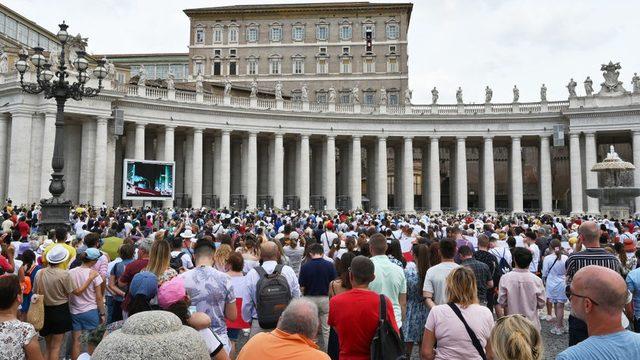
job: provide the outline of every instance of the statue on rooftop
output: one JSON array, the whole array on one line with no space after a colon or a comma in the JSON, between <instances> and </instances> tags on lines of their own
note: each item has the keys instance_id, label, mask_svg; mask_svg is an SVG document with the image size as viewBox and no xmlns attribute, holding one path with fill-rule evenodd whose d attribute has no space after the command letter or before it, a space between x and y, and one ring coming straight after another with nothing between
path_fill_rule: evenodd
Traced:
<instances>
[{"instance_id":1,"label":"statue on rooftop","mask_svg":"<svg viewBox=\"0 0 640 360\"><path fill-rule=\"evenodd\" d=\"M620 74L618 70L622 69L621 68L620 63L614 63L613 64L611 60L608 64L601 64L601 71L604 71L603 76L605 80L601 85L601 89L598 95L612 94L614 95L619 94L623 94L627 91L622 87L623 82L618 79Z\"/></svg>"},{"instance_id":2,"label":"statue on rooftop","mask_svg":"<svg viewBox=\"0 0 640 360\"><path fill-rule=\"evenodd\" d=\"M387 103L387 93L385 88L381 88L380 91L380 97L379 101L380 105L386 105Z\"/></svg>"},{"instance_id":3,"label":"statue on rooftop","mask_svg":"<svg viewBox=\"0 0 640 360\"><path fill-rule=\"evenodd\" d=\"M275 86L275 96L276 100L282 100L282 93L283 87L281 81L278 81Z\"/></svg>"},{"instance_id":4,"label":"statue on rooftop","mask_svg":"<svg viewBox=\"0 0 640 360\"><path fill-rule=\"evenodd\" d=\"M593 82L588 75L586 79L584 82L584 86L586 95L589 96L593 94Z\"/></svg>"},{"instance_id":5,"label":"statue on rooftop","mask_svg":"<svg viewBox=\"0 0 640 360\"><path fill-rule=\"evenodd\" d=\"M513 103L517 103L519 99L519 90L516 85L514 85L513 90Z\"/></svg>"},{"instance_id":6,"label":"statue on rooftop","mask_svg":"<svg viewBox=\"0 0 640 360\"><path fill-rule=\"evenodd\" d=\"M543 83L540 90L540 97L542 102L546 102L547 100L547 88L545 84Z\"/></svg>"},{"instance_id":7,"label":"statue on rooftop","mask_svg":"<svg viewBox=\"0 0 640 360\"><path fill-rule=\"evenodd\" d=\"M224 95L225 97L230 96L232 85L228 76L226 76L224 82Z\"/></svg>"},{"instance_id":8,"label":"statue on rooftop","mask_svg":"<svg viewBox=\"0 0 640 360\"><path fill-rule=\"evenodd\" d=\"M637 75L637 73L634 73L634 75L632 78L631 82L633 90L633 93L639 93L640 91L640 76Z\"/></svg>"},{"instance_id":9,"label":"statue on rooftop","mask_svg":"<svg viewBox=\"0 0 640 360\"><path fill-rule=\"evenodd\" d=\"M432 98L432 104L436 104L438 100L439 96L439 93L436 87L435 87L431 90Z\"/></svg>"},{"instance_id":10,"label":"statue on rooftop","mask_svg":"<svg viewBox=\"0 0 640 360\"><path fill-rule=\"evenodd\" d=\"M352 90L353 103L355 104L359 104L360 103L359 90L357 82L356 84Z\"/></svg>"},{"instance_id":11,"label":"statue on rooftop","mask_svg":"<svg viewBox=\"0 0 640 360\"><path fill-rule=\"evenodd\" d=\"M251 86L251 90L250 97L255 98L257 95L257 90L258 86L256 78L254 78L251 83L250 88Z\"/></svg>"},{"instance_id":12,"label":"statue on rooftop","mask_svg":"<svg viewBox=\"0 0 640 360\"><path fill-rule=\"evenodd\" d=\"M492 99L493 93L492 89L488 86L486 86L485 91L485 103L490 103Z\"/></svg>"},{"instance_id":13,"label":"statue on rooftop","mask_svg":"<svg viewBox=\"0 0 640 360\"><path fill-rule=\"evenodd\" d=\"M405 91L405 105L411 105L412 93L412 92L408 87Z\"/></svg>"},{"instance_id":14,"label":"statue on rooftop","mask_svg":"<svg viewBox=\"0 0 640 360\"><path fill-rule=\"evenodd\" d=\"M304 102L308 102L308 93L307 84L305 83L304 82L301 88L301 100Z\"/></svg>"},{"instance_id":15,"label":"statue on rooftop","mask_svg":"<svg viewBox=\"0 0 640 360\"><path fill-rule=\"evenodd\" d=\"M456 92L456 98L457 104L463 104L463 95L461 87L459 87Z\"/></svg>"},{"instance_id":16,"label":"statue on rooftop","mask_svg":"<svg viewBox=\"0 0 640 360\"><path fill-rule=\"evenodd\" d=\"M138 71L138 85L141 86L145 86L147 77L146 70L144 64L141 64Z\"/></svg>"},{"instance_id":17,"label":"statue on rooftop","mask_svg":"<svg viewBox=\"0 0 640 360\"><path fill-rule=\"evenodd\" d=\"M334 87L332 86L331 85L328 91L329 95L329 103L335 103L336 101L336 91Z\"/></svg>"},{"instance_id":18,"label":"statue on rooftop","mask_svg":"<svg viewBox=\"0 0 640 360\"><path fill-rule=\"evenodd\" d=\"M175 90L175 76L173 72L174 71L169 70L169 71L166 82L168 91L169 90Z\"/></svg>"},{"instance_id":19,"label":"statue on rooftop","mask_svg":"<svg viewBox=\"0 0 640 360\"><path fill-rule=\"evenodd\" d=\"M196 78L196 92L203 92L203 75L200 73L199 72Z\"/></svg>"},{"instance_id":20,"label":"statue on rooftop","mask_svg":"<svg viewBox=\"0 0 640 360\"><path fill-rule=\"evenodd\" d=\"M575 79L571 78L569 83L568 83L566 87L567 87L569 93L569 97L575 97L577 96L576 92L575 88L576 90L577 83L573 80Z\"/></svg>"}]
</instances>

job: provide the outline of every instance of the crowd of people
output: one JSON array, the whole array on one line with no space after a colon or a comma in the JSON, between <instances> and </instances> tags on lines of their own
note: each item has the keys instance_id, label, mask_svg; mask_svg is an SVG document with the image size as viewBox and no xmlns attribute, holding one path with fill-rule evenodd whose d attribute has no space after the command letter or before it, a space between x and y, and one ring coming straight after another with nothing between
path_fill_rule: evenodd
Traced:
<instances>
[{"instance_id":1,"label":"crowd of people","mask_svg":"<svg viewBox=\"0 0 640 360\"><path fill-rule=\"evenodd\" d=\"M150 311L166 311L176 316L184 326L196 330L209 359L397 359L417 353L421 359L458 359L535 360L544 358L541 321L551 322L550 336L568 336L568 347L556 359L640 359L640 270L637 266L640 220L582 217L464 214L397 214L386 212L235 211L206 209L96 208L81 205L70 212L70 228L59 227L45 234L38 230L38 206L16 207L8 202L2 211L0 273L0 359L99 359L114 344L103 340L126 327L127 320ZM174 351L183 354L192 350L175 343ZM250 338L240 349L238 342L242 335Z\"/></svg>"}]
</instances>

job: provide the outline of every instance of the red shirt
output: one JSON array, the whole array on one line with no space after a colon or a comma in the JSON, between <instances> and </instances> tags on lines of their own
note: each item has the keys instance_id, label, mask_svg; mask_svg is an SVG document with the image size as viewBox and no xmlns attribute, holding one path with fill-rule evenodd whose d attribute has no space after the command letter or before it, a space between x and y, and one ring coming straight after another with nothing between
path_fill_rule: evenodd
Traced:
<instances>
[{"instance_id":1,"label":"red shirt","mask_svg":"<svg viewBox=\"0 0 640 360\"><path fill-rule=\"evenodd\" d=\"M4 256L0 255L0 268L6 273L13 273L14 271L14 269L9 262Z\"/></svg>"},{"instance_id":2,"label":"red shirt","mask_svg":"<svg viewBox=\"0 0 640 360\"><path fill-rule=\"evenodd\" d=\"M378 293L369 290L361 289L353 289L344 293L335 296L330 300L328 324L334 328L338 335L340 347L340 352L339 356L340 360L351 359L359 359L366 360L370 359L370 346L379 324L379 318L380 298ZM388 298L386 300L387 315L386 317L397 332L398 330L392 305Z\"/></svg>"},{"instance_id":3,"label":"red shirt","mask_svg":"<svg viewBox=\"0 0 640 360\"><path fill-rule=\"evenodd\" d=\"M24 221L19 221L17 225L17 229L18 229L22 238L27 238L30 232L30 228L28 224Z\"/></svg>"},{"instance_id":4,"label":"red shirt","mask_svg":"<svg viewBox=\"0 0 640 360\"><path fill-rule=\"evenodd\" d=\"M129 285L131 282L134 276L144 269L147 265L149 261L147 257L146 259L138 259L126 265L124 272L118 280ZM122 308L126 310L131 299L128 292L122 304Z\"/></svg>"}]
</instances>

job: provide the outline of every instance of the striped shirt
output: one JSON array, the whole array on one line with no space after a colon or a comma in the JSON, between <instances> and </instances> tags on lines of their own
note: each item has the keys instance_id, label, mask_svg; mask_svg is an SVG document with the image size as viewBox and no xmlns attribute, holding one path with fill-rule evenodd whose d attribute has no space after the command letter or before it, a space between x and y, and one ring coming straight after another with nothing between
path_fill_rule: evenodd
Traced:
<instances>
[{"instance_id":1,"label":"striped shirt","mask_svg":"<svg viewBox=\"0 0 640 360\"><path fill-rule=\"evenodd\" d=\"M569 285L577 271L584 267L591 265L595 265L609 268L621 274L621 264L616 256L601 248L588 248L582 251L570 254L565 265L567 270L566 273L566 283Z\"/></svg>"}]
</instances>

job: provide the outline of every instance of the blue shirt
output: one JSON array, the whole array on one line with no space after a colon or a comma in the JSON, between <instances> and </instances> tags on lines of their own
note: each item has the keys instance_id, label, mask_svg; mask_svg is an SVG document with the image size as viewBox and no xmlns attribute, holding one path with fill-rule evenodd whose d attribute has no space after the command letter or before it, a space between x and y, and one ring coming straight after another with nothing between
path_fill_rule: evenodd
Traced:
<instances>
[{"instance_id":1,"label":"blue shirt","mask_svg":"<svg viewBox=\"0 0 640 360\"><path fill-rule=\"evenodd\" d=\"M337 277L337 273L333 264L330 262L321 258L316 259L312 259L304 264L300 269L299 282L300 287L305 289L303 295L308 296L328 296L329 284Z\"/></svg>"},{"instance_id":2,"label":"blue shirt","mask_svg":"<svg viewBox=\"0 0 640 360\"><path fill-rule=\"evenodd\" d=\"M627 360L636 359L640 359L640 334L625 330L611 334L598 336L591 336L578 344L570 347L557 356L555 360L614 360L623 359Z\"/></svg>"},{"instance_id":3,"label":"blue shirt","mask_svg":"<svg viewBox=\"0 0 640 360\"><path fill-rule=\"evenodd\" d=\"M629 291L632 293L633 297L634 317L640 319L640 268L638 268L628 273L626 280L626 283Z\"/></svg>"}]
</instances>

